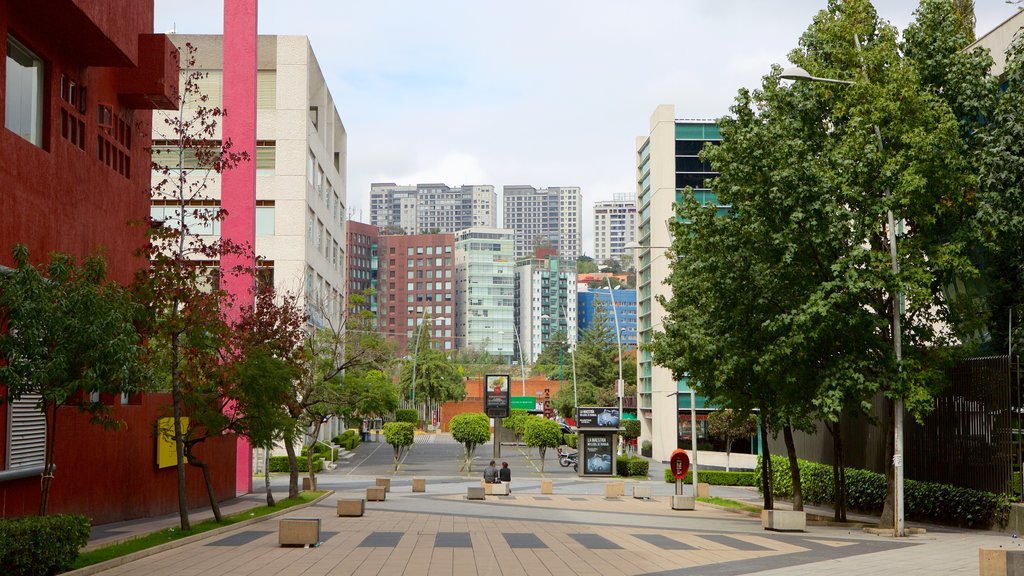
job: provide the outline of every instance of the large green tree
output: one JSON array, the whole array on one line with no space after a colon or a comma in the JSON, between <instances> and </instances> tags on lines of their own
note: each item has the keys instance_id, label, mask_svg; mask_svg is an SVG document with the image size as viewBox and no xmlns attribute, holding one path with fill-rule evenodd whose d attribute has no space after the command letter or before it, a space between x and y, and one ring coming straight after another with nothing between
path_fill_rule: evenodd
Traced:
<instances>
[{"instance_id":1,"label":"large green tree","mask_svg":"<svg viewBox=\"0 0 1024 576\"><path fill-rule=\"evenodd\" d=\"M32 265L27 247L18 244L12 251L16 267L10 271L0 271L0 347L0 403L36 397L36 407L44 414L46 429L39 515L47 514L50 490L54 479L56 439L58 435L58 417L62 407L71 406L90 414L94 422L115 426L108 404L101 403L102 395L132 394L138 390L143 380L140 337L133 323L138 318L139 309L124 289L106 279L106 263L99 255L86 258L79 267L70 255L56 253L46 267Z\"/></svg>"},{"instance_id":2,"label":"large green tree","mask_svg":"<svg viewBox=\"0 0 1024 576\"><path fill-rule=\"evenodd\" d=\"M417 331L419 336L412 340L413 350L409 358L402 363L399 384L404 396L423 403L425 413L430 402L438 403L463 400L466 396L464 380L464 372L461 366L453 361L447 353L435 347L431 335L433 331L431 320L427 317Z\"/></svg>"}]
</instances>

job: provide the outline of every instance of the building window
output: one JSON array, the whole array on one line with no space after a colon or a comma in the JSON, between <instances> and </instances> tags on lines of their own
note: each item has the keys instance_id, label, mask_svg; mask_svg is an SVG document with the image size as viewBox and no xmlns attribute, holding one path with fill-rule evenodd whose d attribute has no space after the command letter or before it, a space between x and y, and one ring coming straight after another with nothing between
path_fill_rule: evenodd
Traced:
<instances>
[{"instance_id":1,"label":"building window","mask_svg":"<svg viewBox=\"0 0 1024 576\"><path fill-rule=\"evenodd\" d=\"M256 235L265 236L271 236L275 234L275 210L274 201L257 201L255 212L255 231Z\"/></svg>"},{"instance_id":2,"label":"building window","mask_svg":"<svg viewBox=\"0 0 1024 576\"><path fill-rule=\"evenodd\" d=\"M5 106L5 127L35 145L42 147L43 101L44 69L42 60L23 45L12 37L8 36L6 46L7 52L6 61Z\"/></svg>"}]
</instances>

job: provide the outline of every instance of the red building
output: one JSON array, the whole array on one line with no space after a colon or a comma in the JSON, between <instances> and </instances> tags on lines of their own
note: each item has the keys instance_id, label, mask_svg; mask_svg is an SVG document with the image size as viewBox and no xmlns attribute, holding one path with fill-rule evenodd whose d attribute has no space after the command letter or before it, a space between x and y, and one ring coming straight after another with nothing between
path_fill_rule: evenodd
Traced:
<instances>
[{"instance_id":1,"label":"red building","mask_svg":"<svg viewBox=\"0 0 1024 576\"><path fill-rule=\"evenodd\" d=\"M171 44L163 34L153 34L153 0L52 0L42 1L0 0L0 110L5 120L0 135L0 265L12 265L11 247L26 243L35 262L46 262L51 252L60 251L80 257L101 251L108 260L111 279L128 284L138 269L148 264L135 253L145 241L143 228L128 225L149 215L151 110L177 108L178 69ZM50 498L50 511L86 514L97 524L176 511L176 476L174 468L157 468L155 426L169 399L164 394L100 398L114 407L115 417L124 422L120 430L112 431L93 425L74 408L62 408L56 440L55 475ZM36 514L39 505L42 443L47 432L31 399L0 407L0 516ZM204 460L218 463L214 473L216 490L225 498L234 496L234 438L223 438L205 448ZM189 471L189 500L194 506L206 502L200 474Z\"/></svg>"},{"instance_id":2,"label":"red building","mask_svg":"<svg viewBox=\"0 0 1024 576\"><path fill-rule=\"evenodd\" d=\"M349 299L352 294L358 294L370 289L376 289L377 285L379 228L371 225L350 220L346 224L346 311L351 309ZM377 296L373 295L361 309L369 310L377 314Z\"/></svg>"},{"instance_id":3,"label":"red building","mask_svg":"<svg viewBox=\"0 0 1024 576\"><path fill-rule=\"evenodd\" d=\"M430 336L436 348L449 351L455 347L454 328L455 308L454 295L454 234L425 234L380 236L378 252L378 328L396 340L404 352L415 340L418 327L426 317L431 321L433 330ZM421 332L420 337L429 335Z\"/></svg>"}]
</instances>

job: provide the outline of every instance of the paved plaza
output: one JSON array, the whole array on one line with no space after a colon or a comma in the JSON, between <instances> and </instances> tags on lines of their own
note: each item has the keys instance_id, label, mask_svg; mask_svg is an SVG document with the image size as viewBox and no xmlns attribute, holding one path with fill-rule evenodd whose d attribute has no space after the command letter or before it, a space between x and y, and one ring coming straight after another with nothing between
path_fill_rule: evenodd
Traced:
<instances>
[{"instance_id":1,"label":"paved plaza","mask_svg":"<svg viewBox=\"0 0 1024 576\"><path fill-rule=\"evenodd\" d=\"M626 483L626 497L604 498L606 480L580 479L549 455L542 475L534 451L504 445L502 458L515 469L511 496L489 496L483 501L466 501L466 488L479 485L479 472L491 455L491 445L480 449L485 461L471 474L458 474L459 446L439 436L420 436L399 472L394 474L390 446L364 443L336 469L320 476L320 487L335 492L305 508L194 541L100 572L104 574L185 575L213 574L234 575L475 575L710 575L898 574L902 575L978 574L978 547L987 546L1018 547L1019 540L1001 533L930 527L927 534L898 539L871 535L856 527L810 526L804 534L764 532L757 518L701 504L696 511L672 511L668 500L674 486L660 481L660 467L650 481ZM305 548L283 548L278 545L277 525L282 517L320 518L321 546ZM363 497L367 488L380 476L392 478L392 488L385 502L367 502L364 517L337 517L335 503L339 497ZM95 542L132 530L132 523L94 529ZM757 493L746 488L722 488L721 495L756 500ZM632 484L652 487L652 499L629 498ZM427 477L427 493L411 492L412 477ZM554 495L540 494L540 479L553 479ZM262 495L251 495L233 506L258 505ZM275 491L282 497L284 477L274 477Z\"/></svg>"}]
</instances>

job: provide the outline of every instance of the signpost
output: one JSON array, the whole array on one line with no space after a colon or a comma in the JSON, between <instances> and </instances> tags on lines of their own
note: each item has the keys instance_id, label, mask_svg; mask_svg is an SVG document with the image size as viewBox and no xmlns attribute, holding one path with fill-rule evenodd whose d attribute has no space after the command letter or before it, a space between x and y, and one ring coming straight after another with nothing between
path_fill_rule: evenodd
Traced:
<instances>
[{"instance_id":1,"label":"signpost","mask_svg":"<svg viewBox=\"0 0 1024 576\"><path fill-rule=\"evenodd\" d=\"M501 420L510 415L510 388L511 376L507 374L491 374L484 377L484 409L487 416L495 419L494 426L493 454L495 459L500 458L500 435L502 426Z\"/></svg>"}]
</instances>

